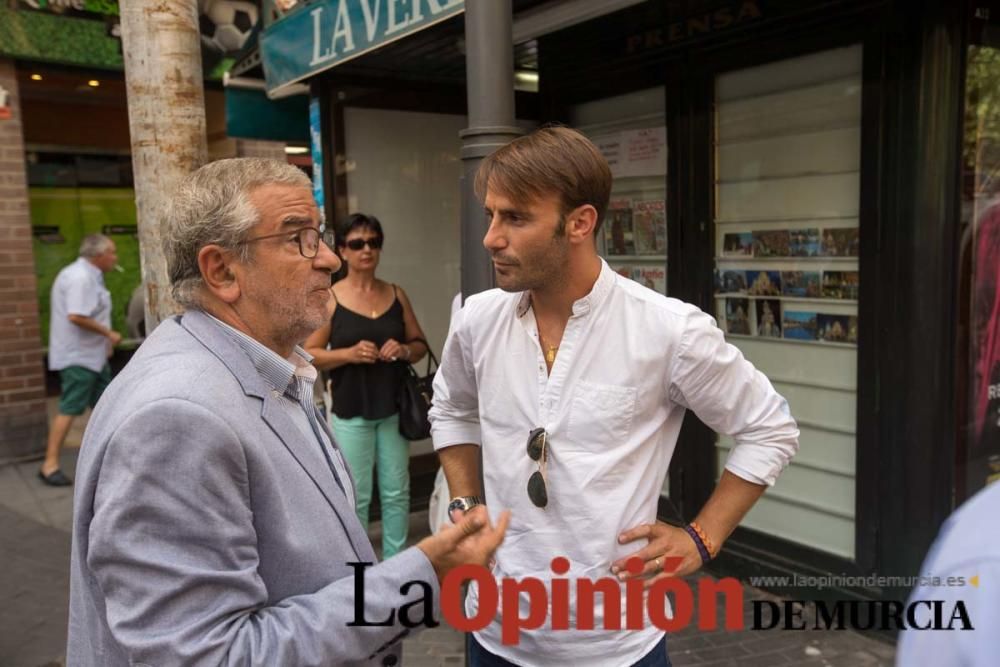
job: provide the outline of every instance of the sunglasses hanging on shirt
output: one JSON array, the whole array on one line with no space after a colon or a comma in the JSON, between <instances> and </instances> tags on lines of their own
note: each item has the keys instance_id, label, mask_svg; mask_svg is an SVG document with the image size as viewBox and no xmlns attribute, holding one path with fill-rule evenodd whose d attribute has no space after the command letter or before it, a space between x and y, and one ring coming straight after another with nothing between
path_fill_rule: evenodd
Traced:
<instances>
[{"instance_id":1,"label":"sunglasses hanging on shirt","mask_svg":"<svg viewBox=\"0 0 1000 667\"><path fill-rule=\"evenodd\" d=\"M527 485L527 492L530 500L536 507L545 508L548 500L546 483L547 441L547 434L544 428L539 427L529 433L527 444L527 455L538 464L539 469L530 476Z\"/></svg>"}]
</instances>

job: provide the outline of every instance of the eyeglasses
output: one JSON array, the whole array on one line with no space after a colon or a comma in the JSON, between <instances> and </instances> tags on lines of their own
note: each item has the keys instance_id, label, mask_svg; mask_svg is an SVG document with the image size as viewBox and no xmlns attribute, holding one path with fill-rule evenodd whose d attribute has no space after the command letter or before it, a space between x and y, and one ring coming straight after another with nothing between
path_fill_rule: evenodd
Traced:
<instances>
[{"instance_id":1,"label":"eyeglasses","mask_svg":"<svg viewBox=\"0 0 1000 667\"><path fill-rule=\"evenodd\" d=\"M360 251L367 245L373 250L379 250L383 244L383 239L379 237L372 237L365 239L359 238L351 239L345 242L346 246L353 251Z\"/></svg>"},{"instance_id":2,"label":"eyeglasses","mask_svg":"<svg viewBox=\"0 0 1000 667\"><path fill-rule=\"evenodd\" d=\"M285 237L289 240L294 239L298 244L300 254L307 259L314 259L318 253L321 239L329 248L334 246L332 233L321 227L304 227L292 233L284 232L247 239L242 242L247 244L272 238Z\"/></svg>"},{"instance_id":3,"label":"eyeglasses","mask_svg":"<svg viewBox=\"0 0 1000 667\"><path fill-rule=\"evenodd\" d=\"M547 454L546 450L547 436L545 429L540 427L532 430L529 434L527 442L527 455L540 466L530 477L527 484L527 492L531 501L536 507L543 508L547 506L546 470Z\"/></svg>"}]
</instances>

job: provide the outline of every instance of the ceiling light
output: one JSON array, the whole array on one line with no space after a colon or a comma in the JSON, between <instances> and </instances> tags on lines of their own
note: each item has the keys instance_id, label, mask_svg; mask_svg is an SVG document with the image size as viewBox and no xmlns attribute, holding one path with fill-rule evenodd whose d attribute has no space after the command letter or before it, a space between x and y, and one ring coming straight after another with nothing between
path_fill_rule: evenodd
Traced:
<instances>
[{"instance_id":1,"label":"ceiling light","mask_svg":"<svg viewBox=\"0 0 1000 667\"><path fill-rule=\"evenodd\" d=\"M95 88L100 86L100 82L97 80L88 80L88 85Z\"/></svg>"},{"instance_id":2,"label":"ceiling light","mask_svg":"<svg viewBox=\"0 0 1000 667\"><path fill-rule=\"evenodd\" d=\"M538 92L539 88L539 75L537 71L525 70L515 70L514 89L518 91L531 92Z\"/></svg>"},{"instance_id":3,"label":"ceiling light","mask_svg":"<svg viewBox=\"0 0 1000 667\"><path fill-rule=\"evenodd\" d=\"M30 78L34 81L40 81L43 79L42 75L35 73L36 74L31 74Z\"/></svg>"},{"instance_id":4,"label":"ceiling light","mask_svg":"<svg viewBox=\"0 0 1000 667\"><path fill-rule=\"evenodd\" d=\"M294 146L285 146L285 153L291 155L307 154L311 151L308 147Z\"/></svg>"}]
</instances>

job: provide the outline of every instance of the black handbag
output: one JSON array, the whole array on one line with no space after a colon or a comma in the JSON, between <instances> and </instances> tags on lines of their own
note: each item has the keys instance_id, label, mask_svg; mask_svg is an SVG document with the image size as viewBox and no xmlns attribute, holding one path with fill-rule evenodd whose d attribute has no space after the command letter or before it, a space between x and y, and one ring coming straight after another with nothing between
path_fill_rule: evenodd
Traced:
<instances>
[{"instance_id":1,"label":"black handbag","mask_svg":"<svg viewBox=\"0 0 1000 667\"><path fill-rule=\"evenodd\" d=\"M430 438L431 428L428 413L432 403L433 393L433 381L439 362L424 339L417 339L408 342L423 342L429 351L425 375L420 376L411 364L407 363L400 383L397 401L399 410L399 432L406 439L412 441ZM433 370L431 365L433 360Z\"/></svg>"}]
</instances>

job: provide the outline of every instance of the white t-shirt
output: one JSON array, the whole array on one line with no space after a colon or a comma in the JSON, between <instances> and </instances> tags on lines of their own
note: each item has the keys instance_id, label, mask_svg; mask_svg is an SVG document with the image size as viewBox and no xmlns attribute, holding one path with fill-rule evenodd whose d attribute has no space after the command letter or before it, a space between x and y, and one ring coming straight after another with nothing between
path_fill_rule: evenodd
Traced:
<instances>
[{"instance_id":1,"label":"white t-shirt","mask_svg":"<svg viewBox=\"0 0 1000 667\"><path fill-rule=\"evenodd\" d=\"M69 315L74 314L92 318L109 329L111 325L111 300L109 291L105 287L102 272L87 259L80 257L73 263L65 267L58 273L51 290L49 347L48 360L49 370L60 370L73 366L80 366L99 373L108 361L109 338L85 329L69 321Z\"/></svg>"},{"instance_id":2,"label":"white t-shirt","mask_svg":"<svg viewBox=\"0 0 1000 667\"><path fill-rule=\"evenodd\" d=\"M431 422L435 449L471 442L482 446L486 502L493 519L506 507L512 510L511 522L496 557L495 579L536 577L547 584L555 577L549 567L553 556L570 560L569 580L611 578L610 563L645 547L643 540L621 545L615 539L623 530L655 521L659 496L688 407L717 432L733 435L736 441L725 468L749 482L771 485L798 448L798 430L786 402L734 346L728 344L713 319L692 305L664 296L614 273L603 260L601 273L589 295L575 302L550 375L546 368L528 295L492 290L470 297L455 317L435 381ZM502 644L500 623L496 620L475 635L487 650L519 665L590 667L633 664L653 648L664 633L648 622L643 631L551 630L551 616L541 629L522 632L519 645ZM526 454L528 432L542 426L548 434L547 507L541 510L530 502L525 485L537 466ZM476 614L479 588L472 584L466 604L467 616ZM576 628L575 583L571 585L570 628ZM594 614L595 628L604 626L600 604Z\"/></svg>"}]
</instances>

